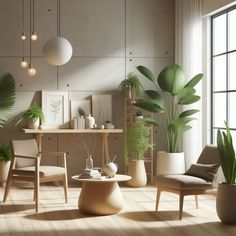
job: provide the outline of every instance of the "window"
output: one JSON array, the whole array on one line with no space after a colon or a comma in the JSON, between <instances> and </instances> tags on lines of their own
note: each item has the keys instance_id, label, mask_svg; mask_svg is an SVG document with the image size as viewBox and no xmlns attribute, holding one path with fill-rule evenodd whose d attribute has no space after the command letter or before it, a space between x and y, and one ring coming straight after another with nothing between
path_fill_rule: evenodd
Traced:
<instances>
[{"instance_id":1,"label":"window","mask_svg":"<svg viewBox=\"0 0 236 236\"><path fill-rule=\"evenodd\" d=\"M216 143L216 135L218 129L225 129L224 121L227 121L231 130L232 135L234 142L236 148L236 25L236 5L215 15L211 17L211 115L211 139L212 143Z\"/></svg>"}]
</instances>

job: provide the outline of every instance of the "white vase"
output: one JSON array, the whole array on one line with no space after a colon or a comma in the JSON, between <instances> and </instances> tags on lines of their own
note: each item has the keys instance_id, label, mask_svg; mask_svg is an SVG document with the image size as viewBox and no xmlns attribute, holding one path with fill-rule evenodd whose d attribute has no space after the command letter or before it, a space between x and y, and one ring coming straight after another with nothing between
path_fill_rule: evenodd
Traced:
<instances>
[{"instance_id":1,"label":"white vase","mask_svg":"<svg viewBox=\"0 0 236 236\"><path fill-rule=\"evenodd\" d=\"M90 129L94 128L95 122L95 118L93 117L89 114L85 119L85 127L86 129Z\"/></svg>"},{"instance_id":2,"label":"white vase","mask_svg":"<svg viewBox=\"0 0 236 236\"><path fill-rule=\"evenodd\" d=\"M185 171L185 161L184 154L183 152L175 153L168 153L163 151L159 151L157 154L156 165L156 175L165 174L183 174Z\"/></svg>"},{"instance_id":3,"label":"white vase","mask_svg":"<svg viewBox=\"0 0 236 236\"><path fill-rule=\"evenodd\" d=\"M6 161L8 162L0 162L0 185L2 185L6 182L10 166L10 161Z\"/></svg>"},{"instance_id":4,"label":"white vase","mask_svg":"<svg viewBox=\"0 0 236 236\"><path fill-rule=\"evenodd\" d=\"M31 129L38 129L40 124L40 121L38 117L36 118L34 118L28 119L28 128Z\"/></svg>"},{"instance_id":5,"label":"white vase","mask_svg":"<svg viewBox=\"0 0 236 236\"><path fill-rule=\"evenodd\" d=\"M144 160L130 160L129 162L128 171L128 175L132 177L132 179L127 182L128 185L132 187L140 187L145 186L147 182L147 177L144 162Z\"/></svg>"}]
</instances>

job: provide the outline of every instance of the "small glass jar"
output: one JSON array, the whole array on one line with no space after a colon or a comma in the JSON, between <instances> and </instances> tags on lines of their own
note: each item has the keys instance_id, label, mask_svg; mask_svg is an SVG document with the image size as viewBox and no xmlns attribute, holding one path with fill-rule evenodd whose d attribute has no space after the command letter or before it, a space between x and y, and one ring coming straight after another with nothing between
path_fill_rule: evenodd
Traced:
<instances>
[{"instance_id":1,"label":"small glass jar","mask_svg":"<svg viewBox=\"0 0 236 236\"><path fill-rule=\"evenodd\" d=\"M91 156L91 154L86 160L86 169L93 169L93 160Z\"/></svg>"}]
</instances>

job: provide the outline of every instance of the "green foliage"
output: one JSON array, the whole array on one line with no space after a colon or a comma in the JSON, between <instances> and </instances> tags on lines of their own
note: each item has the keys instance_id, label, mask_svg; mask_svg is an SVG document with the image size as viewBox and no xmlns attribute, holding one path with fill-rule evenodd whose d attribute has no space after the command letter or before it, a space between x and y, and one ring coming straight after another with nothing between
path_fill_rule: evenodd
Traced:
<instances>
[{"instance_id":1,"label":"green foliage","mask_svg":"<svg viewBox=\"0 0 236 236\"><path fill-rule=\"evenodd\" d=\"M198 112L200 110L192 109L181 112L182 108L182 105L187 105L192 104L200 100L199 96L195 95L196 91L194 88L203 77L203 75L199 74L193 77L190 81L185 84L185 76L183 70L179 65L174 64L164 68L160 73L156 80L154 75L147 67L143 66L138 66L137 69L141 73L149 80L153 83L156 90L145 90L146 95L148 95L148 99L141 100L136 102L135 105L141 108L154 113L159 113L164 111L166 117L167 123L166 129L167 147L167 152L179 152L179 139L181 135L192 127L188 123L194 119L189 117ZM155 125L160 125L155 119L149 119L148 123ZM165 95L165 101L163 98L158 92L161 88Z\"/></svg>"},{"instance_id":2,"label":"green foliage","mask_svg":"<svg viewBox=\"0 0 236 236\"><path fill-rule=\"evenodd\" d=\"M15 93L15 81L12 75L8 73L4 74L0 77L0 127L4 127L3 126L7 121L10 115L10 113L13 107L14 107L16 94Z\"/></svg>"},{"instance_id":3,"label":"green foliage","mask_svg":"<svg viewBox=\"0 0 236 236\"><path fill-rule=\"evenodd\" d=\"M7 145L0 144L0 162L6 162L11 160L12 154L10 146L5 146Z\"/></svg>"},{"instance_id":4,"label":"green foliage","mask_svg":"<svg viewBox=\"0 0 236 236\"><path fill-rule=\"evenodd\" d=\"M133 126L129 127L128 128L126 132L126 142L127 154L128 158L133 159L142 159L144 158L144 154L147 150L147 149L151 147L150 140L150 128L146 126L145 126L143 122L136 122Z\"/></svg>"},{"instance_id":5,"label":"green foliage","mask_svg":"<svg viewBox=\"0 0 236 236\"><path fill-rule=\"evenodd\" d=\"M133 73L129 73L127 77L128 78L122 81L121 82L119 86L119 90L122 91L123 91L128 87L130 87L134 93L135 97L137 95L141 95L143 92L143 87L137 76Z\"/></svg>"},{"instance_id":6,"label":"green foliage","mask_svg":"<svg viewBox=\"0 0 236 236\"><path fill-rule=\"evenodd\" d=\"M82 115L85 119L86 115L86 114L84 110L85 109L79 108L78 111L79 116L82 117Z\"/></svg>"},{"instance_id":7,"label":"green foliage","mask_svg":"<svg viewBox=\"0 0 236 236\"><path fill-rule=\"evenodd\" d=\"M25 111L23 115L23 117L25 120L34 118L38 118L41 120L39 121L44 121L44 114L42 110L42 108L37 105L32 105L28 108L29 109Z\"/></svg>"},{"instance_id":8,"label":"green foliage","mask_svg":"<svg viewBox=\"0 0 236 236\"><path fill-rule=\"evenodd\" d=\"M235 153L233 145L232 137L227 123L225 121L226 131L226 132L218 130L217 135L217 145L220 155L220 159L223 172L227 183L230 184L235 184L236 174L236 162Z\"/></svg>"}]
</instances>

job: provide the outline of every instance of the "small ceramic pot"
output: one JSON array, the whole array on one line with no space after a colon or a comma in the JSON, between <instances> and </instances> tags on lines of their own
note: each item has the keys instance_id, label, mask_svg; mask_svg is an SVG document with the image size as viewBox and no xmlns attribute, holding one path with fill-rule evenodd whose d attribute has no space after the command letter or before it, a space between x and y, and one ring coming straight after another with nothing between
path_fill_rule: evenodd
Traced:
<instances>
[{"instance_id":1,"label":"small ceramic pot","mask_svg":"<svg viewBox=\"0 0 236 236\"><path fill-rule=\"evenodd\" d=\"M111 163L104 164L104 166L102 168L102 173L107 176L110 177L114 177L117 172L118 168L118 165L116 163L110 162Z\"/></svg>"}]
</instances>

